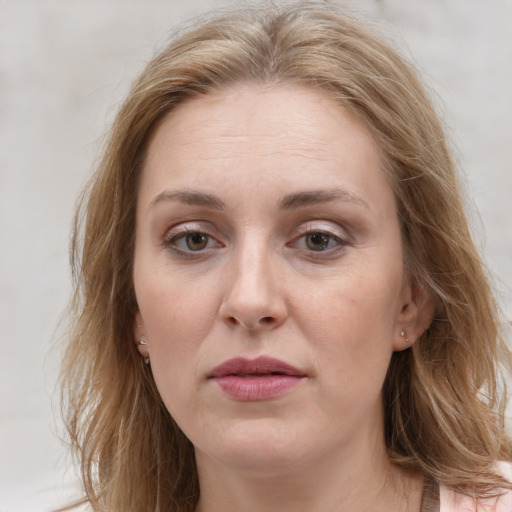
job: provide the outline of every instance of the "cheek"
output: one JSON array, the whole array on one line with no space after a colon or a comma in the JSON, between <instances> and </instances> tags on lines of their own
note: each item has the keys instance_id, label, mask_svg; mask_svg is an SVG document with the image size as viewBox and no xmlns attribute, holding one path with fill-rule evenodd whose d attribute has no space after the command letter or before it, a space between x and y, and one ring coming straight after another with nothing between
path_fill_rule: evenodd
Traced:
<instances>
[{"instance_id":1,"label":"cheek","mask_svg":"<svg viewBox=\"0 0 512 512\"><path fill-rule=\"evenodd\" d=\"M167 344L179 345L183 342L193 342L202 332L207 330L208 326L214 318L217 298L211 293L212 285L207 279L193 279L188 275L170 268L165 263L154 265L141 265L135 269L134 278L137 301L151 346L156 348Z\"/></svg>"},{"instance_id":2,"label":"cheek","mask_svg":"<svg viewBox=\"0 0 512 512\"><path fill-rule=\"evenodd\" d=\"M209 286L197 286L193 283L181 282L178 275L174 272L173 279L153 267L149 273L139 266L136 270L134 277L137 300L149 346L151 368L155 381L163 399L172 414L172 406L179 396L188 401L192 395L189 383L198 380L189 378L197 375L200 366L201 346L215 319L215 298L206 292Z\"/></svg>"},{"instance_id":3,"label":"cheek","mask_svg":"<svg viewBox=\"0 0 512 512\"><path fill-rule=\"evenodd\" d=\"M361 389L368 385L375 388L379 388L385 377L392 353L397 313L400 309L401 267L388 267L388 272L367 272L370 267L362 268L352 267L350 271L332 280L324 287L318 287L315 293L305 294L299 317L310 320L301 324L304 333L316 346L315 352L320 373L328 374L330 383L342 382L349 387Z\"/></svg>"},{"instance_id":4,"label":"cheek","mask_svg":"<svg viewBox=\"0 0 512 512\"><path fill-rule=\"evenodd\" d=\"M309 327L314 338L316 332L326 331L330 333L329 338L337 338L342 344L347 343L355 349L359 346L364 347L368 343L379 344L386 341L390 342L394 332L394 328L400 309L400 301L402 281L401 268L390 268L382 272L372 272L367 269L351 267L349 271L332 276L328 280L314 287L307 282L297 296L297 303L301 304L297 317L307 319Z\"/></svg>"},{"instance_id":5,"label":"cheek","mask_svg":"<svg viewBox=\"0 0 512 512\"><path fill-rule=\"evenodd\" d=\"M146 323L150 348L151 371L158 390L169 412L179 423L184 411L194 409L194 402L196 398L195 385L201 379L199 374L201 345L204 335L204 324L198 321L198 303L203 310L206 305L197 302L195 308L185 300L181 300L177 297L173 297L165 302L159 302L158 306L148 308L144 317Z\"/></svg>"}]
</instances>

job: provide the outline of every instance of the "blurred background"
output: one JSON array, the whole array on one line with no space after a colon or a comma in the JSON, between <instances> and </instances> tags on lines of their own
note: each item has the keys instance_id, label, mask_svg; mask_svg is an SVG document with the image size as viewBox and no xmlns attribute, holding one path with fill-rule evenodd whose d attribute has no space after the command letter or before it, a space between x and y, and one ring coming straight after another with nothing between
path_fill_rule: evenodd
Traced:
<instances>
[{"instance_id":1,"label":"blurred background","mask_svg":"<svg viewBox=\"0 0 512 512\"><path fill-rule=\"evenodd\" d=\"M78 496L79 488L65 445L59 440L60 423L56 382L64 332L61 321L71 292L68 259L68 244L74 203L99 154L102 140L123 96L146 61L172 34L174 29L189 18L209 10L239 3L215 0L0 0L0 471L0 512L40 512L64 504L69 497ZM512 0L331 0L370 20L411 60L438 97L438 107L445 120L467 182L476 238L491 270L505 316L512 321Z\"/></svg>"}]
</instances>

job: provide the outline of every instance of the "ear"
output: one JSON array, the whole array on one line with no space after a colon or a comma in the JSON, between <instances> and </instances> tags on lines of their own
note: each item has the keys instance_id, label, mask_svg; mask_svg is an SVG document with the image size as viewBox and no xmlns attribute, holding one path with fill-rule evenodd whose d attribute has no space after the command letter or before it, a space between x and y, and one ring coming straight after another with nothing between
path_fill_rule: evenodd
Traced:
<instances>
[{"instance_id":1,"label":"ear","mask_svg":"<svg viewBox=\"0 0 512 512\"><path fill-rule=\"evenodd\" d=\"M402 294L402 304L401 310L398 315L393 342L393 351L401 351L406 349L414 344L431 324L435 314L436 307L434 298L431 292L420 285L414 277L410 276L405 279L404 288Z\"/></svg>"},{"instance_id":2,"label":"ear","mask_svg":"<svg viewBox=\"0 0 512 512\"><path fill-rule=\"evenodd\" d=\"M133 327L134 339L138 349L139 353L145 358L149 358L149 352L147 342L146 332L142 316L138 310L134 317L133 323ZM140 341L146 342L146 344L141 344Z\"/></svg>"}]
</instances>

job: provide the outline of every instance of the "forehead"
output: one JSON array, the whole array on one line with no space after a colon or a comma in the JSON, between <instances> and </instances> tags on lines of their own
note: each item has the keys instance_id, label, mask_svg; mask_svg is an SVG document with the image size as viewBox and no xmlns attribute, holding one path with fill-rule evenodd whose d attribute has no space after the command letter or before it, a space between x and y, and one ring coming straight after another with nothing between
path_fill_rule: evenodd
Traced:
<instances>
[{"instance_id":1,"label":"forehead","mask_svg":"<svg viewBox=\"0 0 512 512\"><path fill-rule=\"evenodd\" d=\"M220 90L183 103L161 121L150 141L143 171L140 193L150 190L155 194L159 192L158 187L223 188L227 191L234 182L261 190L261 181L266 180L267 188L275 185L291 189L303 187L314 188L338 187L341 179L346 181L344 188L364 190L372 188L375 183L382 185L387 179L381 168L381 152L366 126L325 91L297 85L262 86L245 85L225 90Z\"/></svg>"},{"instance_id":2,"label":"forehead","mask_svg":"<svg viewBox=\"0 0 512 512\"><path fill-rule=\"evenodd\" d=\"M283 144L312 142L305 148L309 152L323 154L326 144L337 145L340 136L346 136L348 131L358 135L377 153L381 152L366 126L350 112L341 102L325 90L301 84L282 84L274 85L244 84L224 89L214 90L205 95L187 100L179 105L162 119L154 132L149 145L150 150L158 145L159 140L166 137L166 132L172 131L174 141L184 149L194 145L200 145L224 136L234 137L231 141L236 142L245 136L251 137L255 145L260 137L269 136L271 128L277 128L276 132L272 133L273 148L278 149ZM166 145L173 141L167 139Z\"/></svg>"}]
</instances>

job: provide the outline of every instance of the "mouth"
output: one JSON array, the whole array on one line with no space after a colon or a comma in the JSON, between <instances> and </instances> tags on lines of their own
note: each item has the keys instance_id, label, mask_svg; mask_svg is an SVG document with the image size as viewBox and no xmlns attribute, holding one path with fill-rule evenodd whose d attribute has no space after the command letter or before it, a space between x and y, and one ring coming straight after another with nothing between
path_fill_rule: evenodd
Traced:
<instances>
[{"instance_id":1,"label":"mouth","mask_svg":"<svg viewBox=\"0 0 512 512\"><path fill-rule=\"evenodd\" d=\"M217 367L209 374L208 378L217 378L229 376L236 376L250 378L261 376L278 375L285 375L289 376L306 377L305 373L289 364L277 359L265 356L262 356L252 360L241 357L234 358L226 361Z\"/></svg>"},{"instance_id":2,"label":"mouth","mask_svg":"<svg viewBox=\"0 0 512 512\"><path fill-rule=\"evenodd\" d=\"M240 357L231 359L213 369L207 377L217 383L222 392L230 398L240 401L255 401L266 400L279 397L291 390L301 382L307 375L302 371L287 363L271 357L263 356L252 360Z\"/></svg>"}]
</instances>

